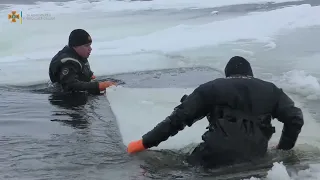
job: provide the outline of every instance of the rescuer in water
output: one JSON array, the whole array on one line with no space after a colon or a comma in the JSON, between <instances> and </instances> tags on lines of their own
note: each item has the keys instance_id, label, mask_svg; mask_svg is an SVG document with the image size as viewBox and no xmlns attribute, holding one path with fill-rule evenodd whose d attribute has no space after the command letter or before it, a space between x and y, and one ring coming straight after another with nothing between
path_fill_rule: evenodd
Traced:
<instances>
[{"instance_id":1,"label":"rescuer in water","mask_svg":"<svg viewBox=\"0 0 320 180\"><path fill-rule=\"evenodd\" d=\"M49 69L49 73L50 79L54 86L60 85L63 91L64 92L68 92L85 91L91 94L100 94L100 92L105 90L108 86L116 85L114 82L108 81L101 82L93 81L96 78L91 70L88 59L92 50L91 46L92 42L92 38L85 30L81 29L75 29L70 33L68 45L61 50L52 58Z\"/></svg>"},{"instance_id":2,"label":"rescuer in water","mask_svg":"<svg viewBox=\"0 0 320 180\"><path fill-rule=\"evenodd\" d=\"M294 103L282 90L272 83L254 77L250 63L242 57L236 56L230 59L225 68L225 74L226 78L219 78L203 84L198 87L188 96L184 96L181 100L181 104L176 107L172 113L150 131L143 135L141 139L130 143L127 150L130 154L142 151L149 148L157 146L162 142L175 135L187 126L191 127L195 122L207 116L209 123L208 129L202 136L203 141L198 145L188 157L188 162L195 165L200 165L206 167L212 167L234 163L264 156L267 151L269 141L275 131L275 127L272 127L271 121L274 117L284 124L280 140L276 149L289 150L293 148L303 125L304 125L303 114L300 108L296 107Z\"/></svg>"}]
</instances>

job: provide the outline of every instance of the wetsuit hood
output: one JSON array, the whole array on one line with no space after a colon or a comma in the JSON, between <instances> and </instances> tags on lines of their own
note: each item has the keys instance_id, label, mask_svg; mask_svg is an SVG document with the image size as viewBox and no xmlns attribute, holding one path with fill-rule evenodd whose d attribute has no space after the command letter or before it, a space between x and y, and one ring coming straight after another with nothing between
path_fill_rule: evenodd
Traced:
<instances>
[{"instance_id":1,"label":"wetsuit hood","mask_svg":"<svg viewBox=\"0 0 320 180\"><path fill-rule=\"evenodd\" d=\"M250 63L244 58L239 56L235 56L230 59L225 68L225 76L227 77L236 75L245 76L252 76L253 78L253 74L252 69Z\"/></svg>"}]
</instances>

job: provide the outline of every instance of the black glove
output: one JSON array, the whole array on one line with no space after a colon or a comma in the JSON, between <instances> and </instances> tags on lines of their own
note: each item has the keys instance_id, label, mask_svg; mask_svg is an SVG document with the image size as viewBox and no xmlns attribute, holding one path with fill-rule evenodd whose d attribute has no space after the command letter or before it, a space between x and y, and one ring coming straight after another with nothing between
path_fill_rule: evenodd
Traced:
<instances>
[{"instance_id":1,"label":"black glove","mask_svg":"<svg viewBox=\"0 0 320 180\"><path fill-rule=\"evenodd\" d=\"M185 94L185 96L184 94L180 101L181 103L189 96Z\"/></svg>"}]
</instances>

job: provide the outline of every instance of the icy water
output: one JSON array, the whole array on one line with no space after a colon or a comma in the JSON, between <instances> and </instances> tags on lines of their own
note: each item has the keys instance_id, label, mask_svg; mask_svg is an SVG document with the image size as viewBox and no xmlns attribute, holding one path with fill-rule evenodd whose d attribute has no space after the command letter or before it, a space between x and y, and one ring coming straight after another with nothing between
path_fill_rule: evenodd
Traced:
<instances>
[{"instance_id":1,"label":"icy water","mask_svg":"<svg viewBox=\"0 0 320 180\"><path fill-rule=\"evenodd\" d=\"M0 142L0 179L243 179L257 178L276 179L320 179L319 109L320 86L319 81L320 36L319 1L296 1L274 0L275 3L259 0L189 1L157 1L106 1L36 2L1 2L0 53ZM170 110L172 104L184 94L186 88L192 89L200 84L223 75L223 69L228 59L236 54L246 57L251 63L256 76L273 82L284 89L304 112L306 124L294 150L289 152L279 152L271 149L278 141L282 125L276 122L277 134L271 139L269 157L250 164L242 164L207 171L189 166L183 162L183 156L171 151L173 147L162 145L163 151L151 151L134 156L127 155L124 140L130 139L129 132L121 132L119 125L129 120L141 126L148 126L165 117ZM99 80L107 78L117 79L123 85L117 91L105 96L87 96L83 94L65 95L52 94L46 90L49 63L52 56L66 44L70 31L76 28L84 28L93 36L93 52L90 59L91 66ZM139 98L155 102L159 97L170 104L162 112L143 115L142 111L138 112L130 111L129 104L133 104ZM8 22L7 14L13 10L22 11L24 16L46 16L41 20L23 19L22 24ZM175 148L185 148L185 144L202 135L203 131L194 130L189 136L179 136L180 140L175 143ZM132 129L137 134L144 134L144 131L138 132ZM131 118L120 115L125 113ZM138 88L143 88L139 94Z\"/></svg>"}]
</instances>

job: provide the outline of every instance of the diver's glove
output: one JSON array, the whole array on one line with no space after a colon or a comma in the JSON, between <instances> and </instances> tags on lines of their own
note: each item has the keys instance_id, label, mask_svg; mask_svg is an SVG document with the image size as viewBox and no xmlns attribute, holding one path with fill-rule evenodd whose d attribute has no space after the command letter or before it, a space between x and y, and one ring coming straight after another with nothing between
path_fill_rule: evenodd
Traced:
<instances>
[{"instance_id":1,"label":"diver's glove","mask_svg":"<svg viewBox=\"0 0 320 180\"><path fill-rule=\"evenodd\" d=\"M130 142L128 146L127 151L129 154L136 153L142 151L143 151L147 148L144 147L142 139L139 140Z\"/></svg>"},{"instance_id":2,"label":"diver's glove","mask_svg":"<svg viewBox=\"0 0 320 180\"><path fill-rule=\"evenodd\" d=\"M116 86L116 83L109 81L103 81L105 82L100 82L99 85L99 90L102 91L103 91L107 88L114 85Z\"/></svg>"},{"instance_id":3,"label":"diver's glove","mask_svg":"<svg viewBox=\"0 0 320 180\"><path fill-rule=\"evenodd\" d=\"M185 99L189 96L185 94L186 95L182 95L184 96L180 99L180 103L183 103L181 102L185 101Z\"/></svg>"},{"instance_id":4,"label":"diver's glove","mask_svg":"<svg viewBox=\"0 0 320 180\"><path fill-rule=\"evenodd\" d=\"M289 138L291 137L285 136L283 133L282 136L281 136L279 144L276 147L276 149L284 150L288 150L292 149L295 145L296 141L297 138L293 137Z\"/></svg>"}]
</instances>

